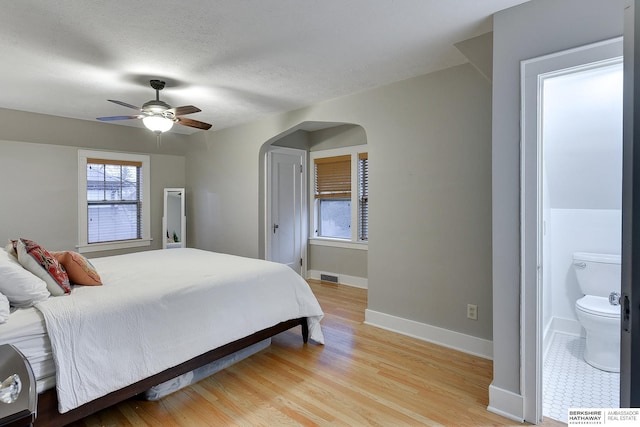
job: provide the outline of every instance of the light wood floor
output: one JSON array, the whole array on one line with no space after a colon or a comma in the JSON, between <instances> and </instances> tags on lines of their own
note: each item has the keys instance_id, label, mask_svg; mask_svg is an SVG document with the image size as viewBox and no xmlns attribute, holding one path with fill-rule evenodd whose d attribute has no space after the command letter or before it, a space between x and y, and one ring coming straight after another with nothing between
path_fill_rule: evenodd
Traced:
<instances>
[{"instance_id":1,"label":"light wood floor","mask_svg":"<svg viewBox=\"0 0 640 427\"><path fill-rule=\"evenodd\" d=\"M127 401L85 419L74 426L290 426L408 426L431 425L462 426L514 426L519 424L487 411L489 386L492 376L492 361L476 357L363 324L367 291L350 287L309 281L325 313L322 325L326 342L324 346L312 343L303 345L298 328L273 338L271 347L198 383L155 402ZM565 425L546 419L544 426Z\"/></svg>"}]
</instances>

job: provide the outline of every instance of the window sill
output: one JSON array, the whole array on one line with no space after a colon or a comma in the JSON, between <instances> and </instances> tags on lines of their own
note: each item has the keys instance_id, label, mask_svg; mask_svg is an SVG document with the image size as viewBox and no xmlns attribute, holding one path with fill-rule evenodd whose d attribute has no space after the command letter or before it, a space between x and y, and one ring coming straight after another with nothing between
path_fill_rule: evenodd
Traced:
<instances>
[{"instance_id":1,"label":"window sill","mask_svg":"<svg viewBox=\"0 0 640 427\"><path fill-rule=\"evenodd\" d=\"M132 240L117 242L113 242L97 243L78 245L78 252L83 253L95 252L111 250L125 249L137 247L150 246L151 242L151 239L135 239L137 240Z\"/></svg>"},{"instance_id":2,"label":"window sill","mask_svg":"<svg viewBox=\"0 0 640 427\"><path fill-rule=\"evenodd\" d=\"M368 250L368 243L364 242L354 242L346 240L333 239L325 238L319 238L315 237L309 239L309 244L312 245L334 247L351 249L362 250Z\"/></svg>"}]
</instances>

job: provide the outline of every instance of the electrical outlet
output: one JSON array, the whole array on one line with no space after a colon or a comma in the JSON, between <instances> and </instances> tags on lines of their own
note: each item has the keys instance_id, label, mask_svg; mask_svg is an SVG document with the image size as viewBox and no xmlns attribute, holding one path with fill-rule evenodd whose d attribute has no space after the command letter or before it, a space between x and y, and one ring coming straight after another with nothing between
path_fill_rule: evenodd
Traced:
<instances>
[{"instance_id":1,"label":"electrical outlet","mask_svg":"<svg viewBox=\"0 0 640 427\"><path fill-rule=\"evenodd\" d=\"M477 305L473 304L467 304L467 318L474 320L477 320Z\"/></svg>"}]
</instances>

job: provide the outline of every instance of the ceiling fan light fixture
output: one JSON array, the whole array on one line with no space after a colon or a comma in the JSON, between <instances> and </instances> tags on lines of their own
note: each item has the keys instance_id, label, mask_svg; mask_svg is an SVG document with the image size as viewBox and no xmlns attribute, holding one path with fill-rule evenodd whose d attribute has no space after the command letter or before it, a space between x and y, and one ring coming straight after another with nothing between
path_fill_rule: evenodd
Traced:
<instances>
[{"instance_id":1,"label":"ceiling fan light fixture","mask_svg":"<svg viewBox=\"0 0 640 427\"><path fill-rule=\"evenodd\" d=\"M147 116L142 119L144 125L150 130L157 133L163 133L171 129L175 121L160 115L150 115L152 116Z\"/></svg>"},{"instance_id":2,"label":"ceiling fan light fixture","mask_svg":"<svg viewBox=\"0 0 640 427\"><path fill-rule=\"evenodd\" d=\"M108 101L115 103L119 105L139 111L140 113L136 115L102 117L98 117L97 120L110 122L113 121L135 119L142 119L144 126L158 135L171 129L174 123L184 126L205 130L209 130L212 126L211 124L192 119L185 118L180 116L195 113L202 111L193 105L186 105L173 108L170 105L159 99L159 91L164 88L165 82L158 80L150 80L151 87L156 90L156 99L146 102L141 108L121 101L109 99Z\"/></svg>"}]
</instances>

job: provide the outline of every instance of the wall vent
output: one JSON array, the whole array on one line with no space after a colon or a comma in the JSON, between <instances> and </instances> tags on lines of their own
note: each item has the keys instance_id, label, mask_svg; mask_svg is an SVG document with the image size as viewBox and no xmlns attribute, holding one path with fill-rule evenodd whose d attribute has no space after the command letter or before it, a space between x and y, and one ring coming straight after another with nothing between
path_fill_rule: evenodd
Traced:
<instances>
[{"instance_id":1,"label":"wall vent","mask_svg":"<svg viewBox=\"0 0 640 427\"><path fill-rule=\"evenodd\" d=\"M320 277L321 281L323 281L333 283L338 283L338 277L333 275L323 274L321 274Z\"/></svg>"}]
</instances>

